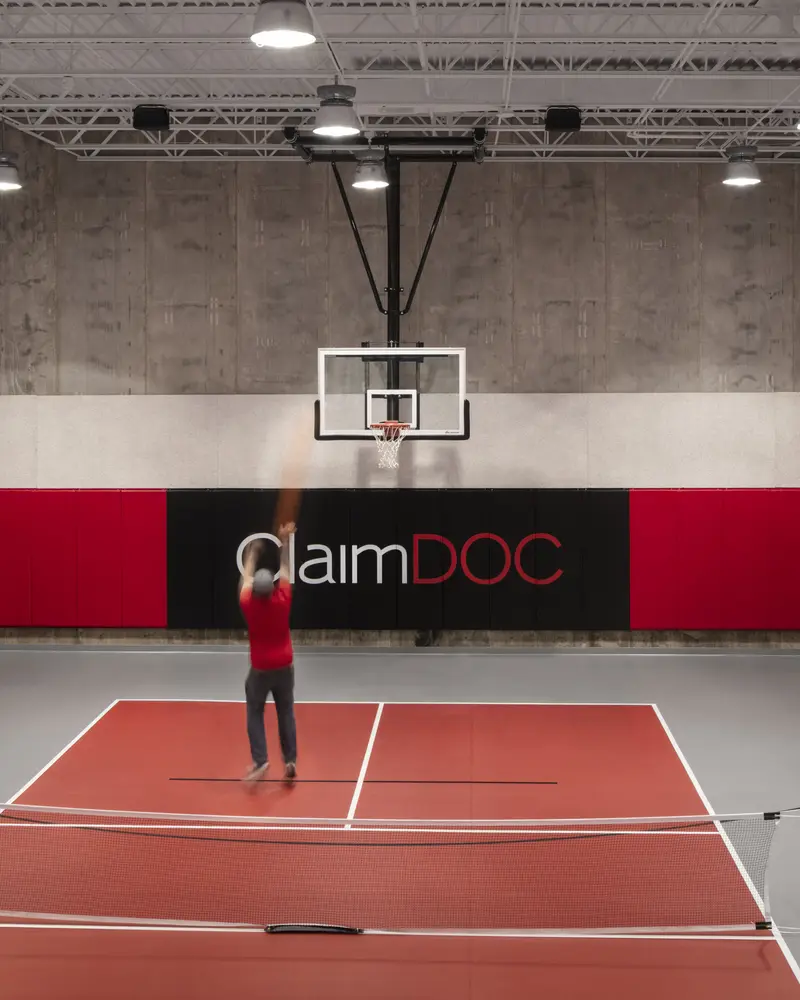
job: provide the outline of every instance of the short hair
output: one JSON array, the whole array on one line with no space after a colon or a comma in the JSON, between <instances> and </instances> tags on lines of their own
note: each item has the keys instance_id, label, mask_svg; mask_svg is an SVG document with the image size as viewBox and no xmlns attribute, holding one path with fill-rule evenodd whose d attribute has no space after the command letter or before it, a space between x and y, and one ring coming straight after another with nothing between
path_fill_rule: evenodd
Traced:
<instances>
[{"instance_id":1,"label":"short hair","mask_svg":"<svg viewBox=\"0 0 800 1000\"><path fill-rule=\"evenodd\" d=\"M272 595L274 588L274 575L269 569L259 569L254 573L252 588L254 595L259 598L268 598Z\"/></svg>"}]
</instances>

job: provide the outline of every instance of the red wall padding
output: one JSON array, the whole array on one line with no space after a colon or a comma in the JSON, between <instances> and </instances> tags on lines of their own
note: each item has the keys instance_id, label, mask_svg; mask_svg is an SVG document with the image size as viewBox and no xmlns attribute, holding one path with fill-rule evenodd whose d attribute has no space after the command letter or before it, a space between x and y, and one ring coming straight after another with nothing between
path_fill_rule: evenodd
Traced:
<instances>
[{"instance_id":1,"label":"red wall padding","mask_svg":"<svg viewBox=\"0 0 800 1000\"><path fill-rule=\"evenodd\" d=\"M800 630L800 490L635 490L630 492L631 586L631 629L710 629Z\"/></svg>"},{"instance_id":2,"label":"red wall padding","mask_svg":"<svg viewBox=\"0 0 800 1000\"><path fill-rule=\"evenodd\" d=\"M31 523L33 512L31 499L33 491L6 490L0 492L0 537L2 544L0 555L0 625L31 625L31 609L32 590L31 585Z\"/></svg>"},{"instance_id":3,"label":"red wall padding","mask_svg":"<svg viewBox=\"0 0 800 1000\"><path fill-rule=\"evenodd\" d=\"M122 584L122 625L129 627L167 627L167 514L166 491L122 491L122 535L123 539L122 562L125 568Z\"/></svg>"},{"instance_id":4,"label":"red wall padding","mask_svg":"<svg viewBox=\"0 0 800 1000\"><path fill-rule=\"evenodd\" d=\"M0 529L3 538L0 579L0 626L79 627L166 627L167 618L166 563L166 495L164 491L66 490L0 490Z\"/></svg>"}]
</instances>

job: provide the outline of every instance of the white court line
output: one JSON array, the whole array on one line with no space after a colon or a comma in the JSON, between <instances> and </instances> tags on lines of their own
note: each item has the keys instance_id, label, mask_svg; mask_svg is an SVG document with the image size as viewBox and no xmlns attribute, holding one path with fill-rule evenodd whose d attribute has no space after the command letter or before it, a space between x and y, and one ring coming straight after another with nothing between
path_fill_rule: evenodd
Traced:
<instances>
[{"instance_id":1,"label":"white court line","mask_svg":"<svg viewBox=\"0 0 800 1000\"><path fill-rule=\"evenodd\" d=\"M654 703L642 702L604 702L554 701L509 702L480 700L482 701L386 701L385 704L396 705L425 706L425 705L455 707L464 706L499 707L635 707L643 707L652 708Z\"/></svg>"},{"instance_id":2,"label":"white court line","mask_svg":"<svg viewBox=\"0 0 800 1000\"><path fill-rule=\"evenodd\" d=\"M89 832L104 831L190 831L196 833L225 832L246 832L256 834L264 832L281 832L288 833L309 832L322 833L338 831L345 819L320 821L320 825L280 825L255 823L247 826L209 823L195 824L154 824L98 823L87 821L80 823L47 823L27 825L5 820L0 814L0 831L4 828L30 836L36 833L47 835L53 830L64 829L75 829ZM542 828L538 827L490 828L431 826L417 827L367 826L356 825L355 832L374 833L422 833L428 835L446 834L508 836L534 835L612 837L628 836L719 837L720 831L679 831L621 830L595 829L582 827L570 828ZM345 829L353 829L352 823L348 823ZM347 820L356 821L354 816L347 816Z\"/></svg>"},{"instance_id":3,"label":"white court line","mask_svg":"<svg viewBox=\"0 0 800 1000\"><path fill-rule=\"evenodd\" d=\"M123 703L144 704L229 704L243 705L247 703L245 698L193 698L177 697L173 698L161 697L124 697L116 700ZM347 700L331 700L295 699L294 704L319 705L376 705L380 703L376 700L353 701Z\"/></svg>"},{"instance_id":4,"label":"white court line","mask_svg":"<svg viewBox=\"0 0 800 1000\"><path fill-rule=\"evenodd\" d=\"M387 700L382 703L389 705L414 706L439 706L452 707L469 706L492 707L620 707L628 708L635 707L653 708L653 703L645 702L591 702L569 701L534 701L528 702L486 701L399 701ZM361 704L361 702L350 702L350 704ZM317 702L318 705L326 702Z\"/></svg>"},{"instance_id":5,"label":"white court line","mask_svg":"<svg viewBox=\"0 0 800 1000\"><path fill-rule=\"evenodd\" d=\"M322 647L296 642L295 647L304 656L321 656L374 657L393 656L446 657L455 655L481 658L538 657L578 658L583 657L640 657L644 658L675 657L710 658L799 656L800 648L758 649L727 648L718 650L706 647L664 647L653 649L646 647L586 648L578 650L566 650L560 647L517 647L512 649L499 646L493 647L456 646L439 648L338 646ZM199 655L247 654L247 639L242 639L239 643L208 648L189 645L183 647L169 646L129 647L112 644L57 644L41 642L0 644L0 652L20 653L29 651L67 653L82 655L89 653L136 655Z\"/></svg>"},{"instance_id":6,"label":"white court line","mask_svg":"<svg viewBox=\"0 0 800 1000\"><path fill-rule=\"evenodd\" d=\"M344 646L327 647L303 644L297 641L296 647L303 655L346 656L351 657L367 656L374 657L386 655L397 656L442 657L457 655L481 658L500 658L524 656L569 658L613 656L658 658L672 656L680 657L717 658L764 656L798 656L800 649L791 647L781 648L758 648L691 646L661 647L657 648L621 646L610 648L587 647L578 649L567 649L557 646L546 647L530 646L509 647L497 646L480 647L472 646L417 647L405 646L380 647ZM51 645L52 650L73 650L73 646L56 647ZM238 647L219 648L220 652L229 651ZM18 649L20 645L12 645L4 648ZM121 651L119 647L112 647L110 651ZM36 648L43 649L44 645L40 644ZM179 652L170 648L168 652ZM144 653L150 650L140 649Z\"/></svg>"},{"instance_id":7,"label":"white court line","mask_svg":"<svg viewBox=\"0 0 800 1000\"><path fill-rule=\"evenodd\" d=\"M333 699L317 700L295 699L295 704L322 705L379 705L436 706L457 707L462 706L503 707L507 706L516 707L532 706L555 707L638 707L656 708L653 702L610 702L548 701L525 702L477 701L399 701L388 700L380 701L375 699L361 700L337 700ZM117 702L142 703L231 704L245 704L245 699L199 698L142 698L119 698Z\"/></svg>"},{"instance_id":8,"label":"white court line","mask_svg":"<svg viewBox=\"0 0 800 1000\"><path fill-rule=\"evenodd\" d=\"M382 715L384 704L382 701L378 705L373 725L363 759L361 768L351 801L347 816L347 820L352 820L355 816L360 796L368 768ZM349 825L344 828L350 829Z\"/></svg>"},{"instance_id":9,"label":"white court line","mask_svg":"<svg viewBox=\"0 0 800 1000\"><path fill-rule=\"evenodd\" d=\"M509 648L500 646L491 647L457 646L435 648L406 646L384 647L341 646L327 647L303 644L295 641L295 649L305 656L373 657L397 656L444 657L459 655L480 658L503 658L524 656L569 658L613 656L656 658L674 656L690 656L694 658L708 658L798 656L800 652L798 648L768 649L745 649L734 647L717 650L709 647L662 647L655 649L644 647L587 648L576 650L566 650L560 647L542 647L534 646ZM132 647L110 644L89 643L64 645L48 643L30 643L0 644L0 652L37 651L80 654L95 653L137 655L212 655L235 654L246 655L248 651L247 639L243 639L235 644L214 646L210 648L190 645L182 646L140 646Z\"/></svg>"},{"instance_id":10,"label":"white court line","mask_svg":"<svg viewBox=\"0 0 800 1000\"><path fill-rule=\"evenodd\" d=\"M702 788L687 759L680 748L665 719L658 706L654 704L653 709L661 725L685 771L708 813L714 815L714 808ZM743 866L725 831L720 830L724 842L735 864L758 906L764 912L764 903ZM800 983L800 966L785 941L782 934L773 921L772 934L796 978Z\"/></svg>"},{"instance_id":11,"label":"white court line","mask_svg":"<svg viewBox=\"0 0 800 1000\"><path fill-rule=\"evenodd\" d=\"M33 785L40 778L69 750L82 738L113 708L119 703L119 699L115 699L102 711L68 743L42 768L25 784L12 796L8 800L8 804L13 803Z\"/></svg>"}]
</instances>

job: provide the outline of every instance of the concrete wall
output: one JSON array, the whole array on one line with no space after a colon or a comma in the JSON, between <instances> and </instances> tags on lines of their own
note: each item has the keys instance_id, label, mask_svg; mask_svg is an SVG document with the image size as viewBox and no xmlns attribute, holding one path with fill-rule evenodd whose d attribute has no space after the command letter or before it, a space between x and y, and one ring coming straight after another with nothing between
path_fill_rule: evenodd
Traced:
<instances>
[{"instance_id":1,"label":"concrete wall","mask_svg":"<svg viewBox=\"0 0 800 1000\"><path fill-rule=\"evenodd\" d=\"M793 167L764 167L760 189L737 194L720 185L721 168L645 164L575 165L460 166L414 309L404 324L404 340L467 347L471 392L510 393L792 391L800 387L797 272L798 173ZM24 193L0 199L0 394L309 393L315 390L316 347L383 340L385 326L373 302L329 167L297 164L85 164L12 133L27 183ZM403 167L403 282L409 287L445 175L443 165ZM352 200L381 289L385 265L382 199L353 191Z\"/></svg>"}]
</instances>

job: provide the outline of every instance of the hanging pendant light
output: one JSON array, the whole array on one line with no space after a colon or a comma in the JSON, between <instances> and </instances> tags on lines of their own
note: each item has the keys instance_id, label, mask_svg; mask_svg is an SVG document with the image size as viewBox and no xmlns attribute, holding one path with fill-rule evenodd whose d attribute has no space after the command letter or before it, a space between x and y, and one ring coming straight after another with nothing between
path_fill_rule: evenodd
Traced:
<instances>
[{"instance_id":1,"label":"hanging pendant light","mask_svg":"<svg viewBox=\"0 0 800 1000\"><path fill-rule=\"evenodd\" d=\"M314 134L335 138L351 137L360 134L361 126L353 105L356 92L354 87L341 84L321 85L317 91L320 102L313 129Z\"/></svg>"},{"instance_id":2,"label":"hanging pendant light","mask_svg":"<svg viewBox=\"0 0 800 1000\"><path fill-rule=\"evenodd\" d=\"M251 41L259 47L270 47L280 49L291 49L311 45L316 41L311 15L305 3L300 0L262 0L255 17Z\"/></svg>"},{"instance_id":3,"label":"hanging pendant light","mask_svg":"<svg viewBox=\"0 0 800 1000\"><path fill-rule=\"evenodd\" d=\"M352 187L363 190L377 190L384 189L389 186L389 182L384 164L384 153L375 151L363 154L359 159L354 178L352 182Z\"/></svg>"},{"instance_id":4,"label":"hanging pendant light","mask_svg":"<svg viewBox=\"0 0 800 1000\"><path fill-rule=\"evenodd\" d=\"M755 160L757 152L756 148L752 146L738 146L731 149L729 153L729 160L723 184L734 187L750 187L760 184L761 180Z\"/></svg>"}]
</instances>

